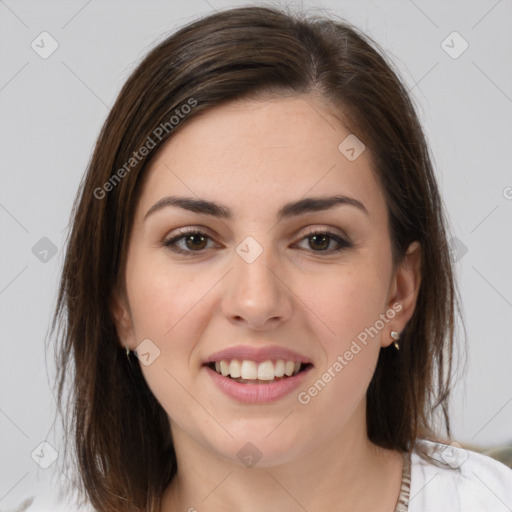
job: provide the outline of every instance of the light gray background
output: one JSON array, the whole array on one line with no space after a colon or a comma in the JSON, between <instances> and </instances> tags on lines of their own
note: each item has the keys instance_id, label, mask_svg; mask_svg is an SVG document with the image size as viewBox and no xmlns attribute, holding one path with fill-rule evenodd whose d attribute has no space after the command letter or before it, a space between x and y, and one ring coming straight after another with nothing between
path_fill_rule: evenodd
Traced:
<instances>
[{"instance_id":1,"label":"light gray background","mask_svg":"<svg viewBox=\"0 0 512 512\"><path fill-rule=\"evenodd\" d=\"M109 108L130 72L148 50L179 26L213 10L246 4L241 2L216 0L164 1L28 1L0 0L0 140L1 172L0 205L1 246L0 285L1 342L0 403L0 511L14 510L24 498L42 492L57 464L42 470L30 456L44 440L60 451L60 430L51 429L55 403L50 388L54 376L53 353L45 356L44 341L55 300L67 226L73 198ZM432 148L438 177L456 240L457 265L468 333L469 359L467 374L454 391L452 417L455 440L487 446L512 441L512 273L510 269L512 250L512 0L448 1L405 0L383 1L325 1L313 4L333 11L365 30L388 52L411 90ZM44 30L50 33L60 46L48 59L41 58L30 46ZM455 60L446 53L441 43L455 30L469 43L469 48ZM44 263L31 250L43 236L51 240L59 252ZM37 510L46 510L42 500ZM449 43L457 50L459 42Z\"/></svg>"}]
</instances>

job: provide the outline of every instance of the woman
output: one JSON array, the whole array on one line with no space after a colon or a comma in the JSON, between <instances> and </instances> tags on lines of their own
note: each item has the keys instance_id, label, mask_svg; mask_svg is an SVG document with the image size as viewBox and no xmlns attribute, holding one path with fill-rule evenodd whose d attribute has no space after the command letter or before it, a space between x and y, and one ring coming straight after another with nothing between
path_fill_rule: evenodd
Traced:
<instances>
[{"instance_id":1,"label":"woman","mask_svg":"<svg viewBox=\"0 0 512 512\"><path fill-rule=\"evenodd\" d=\"M128 79L104 125L76 203L53 327L60 324L58 395L78 468L77 485L84 501L101 511L241 510L496 511L512 508L512 472L494 460L450 444L448 408L457 295L448 250L443 209L425 139L409 97L393 68L361 33L344 22L289 14L272 8L250 7L220 12L187 25L153 49ZM71 378L69 411L64 407L65 383ZM434 428L441 418L446 434Z\"/></svg>"}]
</instances>

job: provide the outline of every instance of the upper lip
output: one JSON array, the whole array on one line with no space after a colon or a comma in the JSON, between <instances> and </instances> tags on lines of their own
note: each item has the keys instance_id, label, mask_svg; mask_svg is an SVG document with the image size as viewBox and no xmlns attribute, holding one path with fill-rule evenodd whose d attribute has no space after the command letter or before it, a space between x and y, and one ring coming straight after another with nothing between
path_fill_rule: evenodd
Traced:
<instances>
[{"instance_id":1,"label":"upper lip","mask_svg":"<svg viewBox=\"0 0 512 512\"><path fill-rule=\"evenodd\" d=\"M255 347L238 345L238 346L230 347L214 353L205 361L205 364L227 360L235 359L240 360L248 360L258 362L263 362L269 360L285 360L304 363L311 363L310 359L298 353L280 346L275 346Z\"/></svg>"}]
</instances>

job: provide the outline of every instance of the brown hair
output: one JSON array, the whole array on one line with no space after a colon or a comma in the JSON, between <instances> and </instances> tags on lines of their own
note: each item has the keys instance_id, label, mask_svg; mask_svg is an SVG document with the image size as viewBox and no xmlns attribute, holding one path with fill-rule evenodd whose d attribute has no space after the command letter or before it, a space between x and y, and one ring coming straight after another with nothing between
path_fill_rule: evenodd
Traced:
<instances>
[{"instance_id":1,"label":"brown hair","mask_svg":"<svg viewBox=\"0 0 512 512\"><path fill-rule=\"evenodd\" d=\"M344 21L265 7L244 7L217 12L185 26L152 49L128 78L103 126L73 207L71 228L52 328L58 326L59 342L56 348L58 405L79 471L76 485L97 510L158 512L161 496L177 471L167 415L150 391L134 355L128 359L119 342L110 309L113 289L122 290L127 245L144 171L168 139L201 112L231 100L255 96L317 94L369 149L387 202L394 265L399 264L410 243L417 240L422 246L421 283L415 311L403 332L400 351L393 348L381 350L375 374L367 392L367 417L368 439L384 448L409 450L418 437L437 439L434 417L441 410L444 427L450 437L447 399L451 388L455 311L458 299L446 235L446 221L426 141L408 93L390 62L386 61L375 42ZM66 403L65 383L71 384ZM138 152L151 141L151 150Z\"/></svg>"}]
</instances>

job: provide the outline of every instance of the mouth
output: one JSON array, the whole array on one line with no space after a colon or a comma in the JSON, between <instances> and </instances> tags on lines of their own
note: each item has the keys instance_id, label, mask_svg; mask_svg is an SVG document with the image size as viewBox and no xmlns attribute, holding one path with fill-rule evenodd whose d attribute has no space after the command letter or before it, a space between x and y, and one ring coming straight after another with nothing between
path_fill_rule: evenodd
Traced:
<instances>
[{"instance_id":1,"label":"mouth","mask_svg":"<svg viewBox=\"0 0 512 512\"><path fill-rule=\"evenodd\" d=\"M203 365L220 375L241 384L269 384L289 379L312 368L312 364L308 362L303 362L291 360L279 359L274 360L270 359L263 361L257 361L246 359L223 359L216 361L210 361Z\"/></svg>"}]
</instances>

